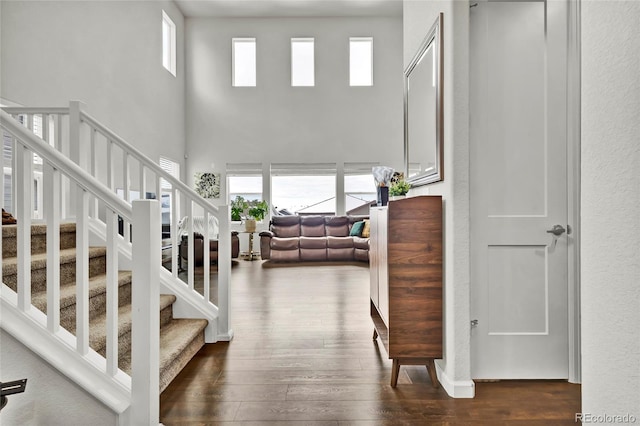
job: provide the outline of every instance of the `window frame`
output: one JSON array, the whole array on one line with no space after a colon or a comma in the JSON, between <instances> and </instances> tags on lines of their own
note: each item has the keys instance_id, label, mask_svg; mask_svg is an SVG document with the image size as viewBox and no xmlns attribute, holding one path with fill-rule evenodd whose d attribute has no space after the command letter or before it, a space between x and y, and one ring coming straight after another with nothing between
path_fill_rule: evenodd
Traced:
<instances>
[{"instance_id":1,"label":"window frame","mask_svg":"<svg viewBox=\"0 0 640 426\"><path fill-rule=\"evenodd\" d=\"M232 60L231 62L232 66L231 72L232 82L232 87L257 87L257 39L254 37L232 37ZM252 43L254 48L253 57L253 84L237 84L236 77L236 70L239 64L236 63L237 56L236 53L236 43Z\"/></svg>"},{"instance_id":2,"label":"window frame","mask_svg":"<svg viewBox=\"0 0 640 426\"><path fill-rule=\"evenodd\" d=\"M290 43L291 57L290 55L291 65L291 87L315 87L315 37L292 37ZM299 66L296 66L302 58L296 55L297 50L294 46L298 44L302 45L304 43L309 43L312 49L311 62L308 67L311 69L310 82L304 82L300 83L299 80L304 79L310 76L299 76L301 71Z\"/></svg>"},{"instance_id":3,"label":"window frame","mask_svg":"<svg viewBox=\"0 0 640 426\"><path fill-rule=\"evenodd\" d=\"M374 84L374 48L373 44L374 42L373 37L349 37L349 83L350 87L372 87ZM369 42L369 49L370 51L368 61L369 59L369 68L368 72L369 76L368 84L358 82L354 82L354 68L354 59L353 55L354 51L353 48L355 43L361 43L364 42Z\"/></svg>"},{"instance_id":4,"label":"window frame","mask_svg":"<svg viewBox=\"0 0 640 426\"><path fill-rule=\"evenodd\" d=\"M174 22L164 10L162 10L162 66L176 78L177 60L177 43L176 26Z\"/></svg>"}]
</instances>

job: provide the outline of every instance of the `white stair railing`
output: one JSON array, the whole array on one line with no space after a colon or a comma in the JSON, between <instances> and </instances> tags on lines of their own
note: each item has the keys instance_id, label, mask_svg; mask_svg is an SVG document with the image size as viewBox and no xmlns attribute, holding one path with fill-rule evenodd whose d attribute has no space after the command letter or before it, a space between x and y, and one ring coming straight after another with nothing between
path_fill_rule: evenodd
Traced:
<instances>
[{"instance_id":1,"label":"white stair railing","mask_svg":"<svg viewBox=\"0 0 640 426\"><path fill-rule=\"evenodd\" d=\"M170 283L175 291L182 291L192 304L199 304L202 311L218 319L215 332L208 331L207 342L231 339L233 334L229 322L229 286L231 274L231 238L229 206L217 207L202 198L181 181L165 171L156 163L85 111L81 102L72 101L68 108L42 108L4 107L5 112L21 119L26 126L72 160L126 202L149 195L161 200L160 209L168 198L170 207L170 238L171 254L170 273L166 270L161 270L162 281ZM178 224L183 217L203 217L205 236L215 233L210 228L211 218L219 224L219 243L217 281L216 292L211 292L210 263L205 261L199 277L203 284L202 289L195 289L196 275L194 258L194 239L193 220L187 220L186 239L187 253L182 254L186 259L186 278L178 275L182 262L180 250L182 236L178 232ZM75 217L72 207L75 203L76 193L63 183L61 202L63 219ZM106 234L106 228L104 214L96 197L90 197L88 217L101 224ZM130 221L122 218L120 226L125 242L130 241Z\"/></svg>"},{"instance_id":2,"label":"white stair railing","mask_svg":"<svg viewBox=\"0 0 640 426\"><path fill-rule=\"evenodd\" d=\"M0 187L0 199L4 200L4 180L9 168L12 190L11 205L17 218L18 282L16 293L5 285L0 286L3 312L0 325L53 365L64 371L81 386L120 414L131 405L130 415L138 421L150 412L152 424L158 411L147 402L157 400L158 387L148 380L149 370L136 372L135 360L156 359L160 349L149 344L132 345L132 377L117 368L118 258L128 251L134 270L132 287L143 288L150 282L163 282L185 299L184 303L198 305L196 311L214 322L215 330L204 337L208 342L232 338L228 320L231 243L228 206L216 208L91 116L83 112L79 102L72 102L69 108L2 108L0 119L5 150L11 150L11 160L5 160ZM43 218L47 226L47 247L59 247L60 221L73 218L76 222L76 286L77 308L75 337L60 327L60 254L58 250L47 250L47 271L47 312L45 316L31 305L30 258L31 222ZM194 262L188 262L186 283L178 277L179 249L178 220L183 216L204 216L205 235L209 234L210 217L217 219L220 227L217 293L211 295L209 262L204 261L202 294L195 289ZM89 291L88 287L89 229L95 223L103 224L104 242L107 249L107 336L106 359L89 348ZM170 272L160 266L160 244L131 244L129 225L133 227L134 235L156 235L159 241L161 203L148 201L135 202L137 209L149 209L148 202L156 205L154 214L142 221L134 221L135 211L130 203L133 193L144 194L155 191L156 198L162 198L164 180L171 199L171 240L173 246ZM159 278L136 279L135 265L155 263ZM132 330L159 330L148 305L143 315L148 321L146 325L133 323ZM188 259L193 259L193 220L189 220L187 232ZM145 290L147 299L158 300L157 288ZM132 383L137 381L139 398L131 398ZM80 362L80 366L60 361L69 357ZM122 221L123 236L118 235L118 218ZM38 175L42 184L34 189L33 181ZM34 203L34 191L40 191L42 202L36 195ZM34 335L41 336L40 343L33 340Z\"/></svg>"},{"instance_id":3,"label":"white stair railing","mask_svg":"<svg viewBox=\"0 0 640 426\"><path fill-rule=\"evenodd\" d=\"M1 288L3 314L0 320L0 325L36 353L73 378L84 388L120 414L130 407L130 418L139 420L139 424L157 424L159 415L157 408L150 411L146 401L159 399L158 381L148 380L149 373L138 360L158 359L159 353L158 338L148 338L144 344L132 345L132 370L131 379L118 368L118 316L118 301L117 249L114 240L120 237L113 232L107 236L107 311L107 345L106 358L102 358L89 347L89 244L87 218L89 213L88 202L90 195L99 199L112 227L118 215L132 223L137 236L157 236L132 245L132 260L135 265L147 265L147 270L137 267L132 278L132 289L139 294L134 298L132 308L136 315L132 323L132 333L141 337L159 335L158 291L160 248L159 230L160 226L158 203L152 200L136 201L133 208L94 179L78 166L15 120L5 112L0 111L0 123L2 130L11 136L16 159L12 176L16 183L15 201L17 224L17 287L15 292L3 284ZM59 267L47 268L47 312L45 316L31 305L31 203L33 199L32 173L34 154L40 157L48 193L43 209L47 224L46 235L48 247L59 247L60 209L54 191L59 188L61 177L65 177L76 192L76 325L75 336L60 328L59 303L60 287L59 250L47 249L47 263ZM132 389L148 397L136 405L136 398L132 398ZM144 303L145 300L155 300L155 306L151 303ZM2 179L0 187L4 187L4 173ZM84 374L77 373L82 369Z\"/></svg>"}]
</instances>

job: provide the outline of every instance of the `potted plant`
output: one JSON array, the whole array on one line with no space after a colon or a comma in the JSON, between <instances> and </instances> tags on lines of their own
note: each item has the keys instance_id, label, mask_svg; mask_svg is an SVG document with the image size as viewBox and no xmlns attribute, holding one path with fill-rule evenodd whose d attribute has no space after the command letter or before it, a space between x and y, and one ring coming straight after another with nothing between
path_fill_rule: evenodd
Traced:
<instances>
[{"instance_id":1,"label":"potted plant","mask_svg":"<svg viewBox=\"0 0 640 426\"><path fill-rule=\"evenodd\" d=\"M250 232L254 232L256 228L256 221L262 221L265 217L268 211L268 203L264 200L253 200L248 202L247 217L245 223L245 227L246 231Z\"/></svg>"},{"instance_id":2,"label":"potted plant","mask_svg":"<svg viewBox=\"0 0 640 426\"><path fill-rule=\"evenodd\" d=\"M395 198L401 198L406 196L411 187L409 183L404 180L398 180L392 184L389 190L389 195Z\"/></svg>"},{"instance_id":3,"label":"potted plant","mask_svg":"<svg viewBox=\"0 0 640 426\"><path fill-rule=\"evenodd\" d=\"M232 200L230 204L231 216L231 221L241 221L243 213L247 210L249 206L247 201L242 196L238 195Z\"/></svg>"}]
</instances>

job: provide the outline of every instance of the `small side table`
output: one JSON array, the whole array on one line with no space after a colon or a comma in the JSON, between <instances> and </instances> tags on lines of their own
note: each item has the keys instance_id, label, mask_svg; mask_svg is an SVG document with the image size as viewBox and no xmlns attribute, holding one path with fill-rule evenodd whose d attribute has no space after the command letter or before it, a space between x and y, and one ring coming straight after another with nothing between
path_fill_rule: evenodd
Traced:
<instances>
[{"instance_id":1,"label":"small side table","mask_svg":"<svg viewBox=\"0 0 640 426\"><path fill-rule=\"evenodd\" d=\"M243 258L244 256L246 261L247 260L252 261L257 259L259 255L259 254L255 253L253 249L254 234L257 232L243 231L239 231L239 233L244 234L248 234L248 252L243 252Z\"/></svg>"}]
</instances>

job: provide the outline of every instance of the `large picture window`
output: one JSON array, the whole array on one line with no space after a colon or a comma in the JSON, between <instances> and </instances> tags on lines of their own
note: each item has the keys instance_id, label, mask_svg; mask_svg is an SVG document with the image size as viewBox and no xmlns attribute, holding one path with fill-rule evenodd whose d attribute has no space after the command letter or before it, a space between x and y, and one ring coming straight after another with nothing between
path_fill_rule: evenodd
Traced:
<instances>
[{"instance_id":1,"label":"large picture window","mask_svg":"<svg viewBox=\"0 0 640 426\"><path fill-rule=\"evenodd\" d=\"M345 163L344 168L344 186L345 206L346 214L352 215L369 214L369 207L372 201L376 200L377 196L375 184L372 173L372 167L378 163Z\"/></svg>"},{"instance_id":2,"label":"large picture window","mask_svg":"<svg viewBox=\"0 0 640 426\"><path fill-rule=\"evenodd\" d=\"M336 211L336 169L335 164L272 164L271 169L272 193L272 202L274 209L284 214L315 215L333 215Z\"/></svg>"}]
</instances>

